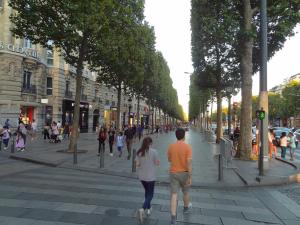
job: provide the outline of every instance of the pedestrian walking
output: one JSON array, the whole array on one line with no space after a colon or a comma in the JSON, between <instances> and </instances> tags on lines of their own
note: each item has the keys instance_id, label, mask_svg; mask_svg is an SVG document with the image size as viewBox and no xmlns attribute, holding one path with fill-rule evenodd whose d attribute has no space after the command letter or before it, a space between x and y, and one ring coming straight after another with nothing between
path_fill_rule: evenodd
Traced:
<instances>
[{"instance_id":1,"label":"pedestrian walking","mask_svg":"<svg viewBox=\"0 0 300 225\"><path fill-rule=\"evenodd\" d=\"M140 141L140 140L143 135L143 126L142 125L138 125L138 128L137 129L139 141Z\"/></svg>"},{"instance_id":2,"label":"pedestrian walking","mask_svg":"<svg viewBox=\"0 0 300 225\"><path fill-rule=\"evenodd\" d=\"M106 130L102 127L101 127L99 132L98 139L99 143L98 152L98 156L100 156L100 149L103 148L104 153L105 151L105 142L107 138Z\"/></svg>"},{"instance_id":3,"label":"pedestrian walking","mask_svg":"<svg viewBox=\"0 0 300 225\"><path fill-rule=\"evenodd\" d=\"M119 157L123 156L122 155L122 153L124 145L124 141L125 137L124 138L123 132L120 131L118 134L117 138L116 136L116 140L117 148L119 153Z\"/></svg>"},{"instance_id":4,"label":"pedestrian walking","mask_svg":"<svg viewBox=\"0 0 300 225\"><path fill-rule=\"evenodd\" d=\"M288 144L290 152L290 158L291 156L290 160L293 161L295 158L296 142L296 139L293 133L291 132L289 132L288 137L289 137L288 142Z\"/></svg>"},{"instance_id":5,"label":"pedestrian walking","mask_svg":"<svg viewBox=\"0 0 300 225\"><path fill-rule=\"evenodd\" d=\"M70 132L70 127L68 123L66 123L63 130L63 139L65 140L67 137L69 140Z\"/></svg>"},{"instance_id":6,"label":"pedestrian walking","mask_svg":"<svg viewBox=\"0 0 300 225\"><path fill-rule=\"evenodd\" d=\"M8 127L8 129L9 129L11 125L10 124L9 119L6 119L4 126Z\"/></svg>"},{"instance_id":7,"label":"pedestrian walking","mask_svg":"<svg viewBox=\"0 0 300 225\"><path fill-rule=\"evenodd\" d=\"M125 131L124 134L126 138L126 144L128 153L127 160L130 160L131 156L131 152L133 141L134 136L134 132L132 128L129 126L128 126Z\"/></svg>"},{"instance_id":8,"label":"pedestrian walking","mask_svg":"<svg viewBox=\"0 0 300 225\"><path fill-rule=\"evenodd\" d=\"M24 144L24 148L25 148L27 136L27 130L23 122L20 122L19 127L18 125L17 131L21 134Z\"/></svg>"},{"instance_id":9,"label":"pedestrian walking","mask_svg":"<svg viewBox=\"0 0 300 225\"><path fill-rule=\"evenodd\" d=\"M138 151L137 154L135 161L136 159L136 165L138 169L138 177L143 186L143 187L145 191L145 197L143 205L141 209L139 209L139 217L142 222L144 215L150 216L151 212L151 202L153 198L154 194L155 181L156 179L155 167L159 165L160 161L159 162L157 150L151 148L152 144L152 140L151 137L145 137L143 140L141 147Z\"/></svg>"},{"instance_id":10,"label":"pedestrian walking","mask_svg":"<svg viewBox=\"0 0 300 225\"><path fill-rule=\"evenodd\" d=\"M276 157L277 153L276 141L275 136L273 129L269 129L268 135L269 149L269 158L272 159L273 157L274 154L274 159Z\"/></svg>"},{"instance_id":11,"label":"pedestrian walking","mask_svg":"<svg viewBox=\"0 0 300 225\"><path fill-rule=\"evenodd\" d=\"M112 127L111 127L108 133L109 148L110 150L110 156L113 156L113 146L115 138L115 132Z\"/></svg>"},{"instance_id":12,"label":"pedestrian walking","mask_svg":"<svg viewBox=\"0 0 300 225\"><path fill-rule=\"evenodd\" d=\"M10 131L8 127L8 126L5 125L3 128L3 129L0 134L2 138L2 142L4 145L4 150L7 150L10 137Z\"/></svg>"},{"instance_id":13,"label":"pedestrian walking","mask_svg":"<svg viewBox=\"0 0 300 225\"><path fill-rule=\"evenodd\" d=\"M17 151L23 151L25 150L25 146L26 140L25 142L26 138L26 135L24 134L18 129L16 132L16 138L15 142L16 141L15 145L17 149Z\"/></svg>"},{"instance_id":14,"label":"pedestrian walking","mask_svg":"<svg viewBox=\"0 0 300 225\"><path fill-rule=\"evenodd\" d=\"M285 159L286 151L288 143L287 136L286 137L286 132L282 132L280 139L281 154L281 158L284 159Z\"/></svg>"},{"instance_id":15,"label":"pedestrian walking","mask_svg":"<svg viewBox=\"0 0 300 225\"><path fill-rule=\"evenodd\" d=\"M34 118L31 125L31 140L33 140L37 138L37 123Z\"/></svg>"},{"instance_id":16,"label":"pedestrian walking","mask_svg":"<svg viewBox=\"0 0 300 225\"><path fill-rule=\"evenodd\" d=\"M59 130L57 124L54 120L51 125L51 141L49 142L56 143L61 142L58 140Z\"/></svg>"},{"instance_id":17,"label":"pedestrian walking","mask_svg":"<svg viewBox=\"0 0 300 225\"><path fill-rule=\"evenodd\" d=\"M189 213L191 209L192 205L190 201L189 190L190 185L191 187L192 180L191 175L192 177L192 150L191 146L185 143L185 130L181 128L178 128L175 133L177 140L177 142L170 145L167 152L168 160L170 164L170 179L171 199L170 203L171 213L171 225L176 225L177 206L178 192L181 187L183 194L184 207L183 213Z\"/></svg>"},{"instance_id":18,"label":"pedestrian walking","mask_svg":"<svg viewBox=\"0 0 300 225\"><path fill-rule=\"evenodd\" d=\"M48 139L49 141L50 137L50 125L47 123L46 122L43 128L43 130L44 140Z\"/></svg>"}]
</instances>

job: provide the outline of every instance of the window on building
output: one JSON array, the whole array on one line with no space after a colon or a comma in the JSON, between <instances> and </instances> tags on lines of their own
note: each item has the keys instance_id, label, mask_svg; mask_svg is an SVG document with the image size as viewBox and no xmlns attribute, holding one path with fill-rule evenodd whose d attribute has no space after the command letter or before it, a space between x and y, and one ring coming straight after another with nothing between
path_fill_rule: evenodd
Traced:
<instances>
[{"instance_id":1,"label":"window on building","mask_svg":"<svg viewBox=\"0 0 300 225\"><path fill-rule=\"evenodd\" d=\"M81 89L81 96L83 96L84 95L85 87L86 86L82 86Z\"/></svg>"},{"instance_id":2,"label":"window on building","mask_svg":"<svg viewBox=\"0 0 300 225\"><path fill-rule=\"evenodd\" d=\"M3 6L4 1L2 0L0 0L0 9L4 7Z\"/></svg>"},{"instance_id":3,"label":"window on building","mask_svg":"<svg viewBox=\"0 0 300 225\"><path fill-rule=\"evenodd\" d=\"M24 70L23 75L23 89L30 89L31 85L31 77L32 73L30 71Z\"/></svg>"},{"instance_id":4,"label":"window on building","mask_svg":"<svg viewBox=\"0 0 300 225\"><path fill-rule=\"evenodd\" d=\"M32 42L28 39L25 38L24 41L24 48L32 48Z\"/></svg>"},{"instance_id":5,"label":"window on building","mask_svg":"<svg viewBox=\"0 0 300 225\"><path fill-rule=\"evenodd\" d=\"M68 79L66 82L66 88L65 92L68 93L69 93L70 89L70 81Z\"/></svg>"},{"instance_id":6,"label":"window on building","mask_svg":"<svg viewBox=\"0 0 300 225\"><path fill-rule=\"evenodd\" d=\"M105 103L105 105L109 105L109 100L106 100Z\"/></svg>"},{"instance_id":7,"label":"window on building","mask_svg":"<svg viewBox=\"0 0 300 225\"><path fill-rule=\"evenodd\" d=\"M115 106L115 101L112 101L112 106Z\"/></svg>"},{"instance_id":8,"label":"window on building","mask_svg":"<svg viewBox=\"0 0 300 225\"><path fill-rule=\"evenodd\" d=\"M47 95L52 95L52 77L47 77Z\"/></svg>"},{"instance_id":9,"label":"window on building","mask_svg":"<svg viewBox=\"0 0 300 225\"><path fill-rule=\"evenodd\" d=\"M53 57L53 50L49 49L47 49L47 65L51 65L49 66L53 65L54 60Z\"/></svg>"}]
</instances>

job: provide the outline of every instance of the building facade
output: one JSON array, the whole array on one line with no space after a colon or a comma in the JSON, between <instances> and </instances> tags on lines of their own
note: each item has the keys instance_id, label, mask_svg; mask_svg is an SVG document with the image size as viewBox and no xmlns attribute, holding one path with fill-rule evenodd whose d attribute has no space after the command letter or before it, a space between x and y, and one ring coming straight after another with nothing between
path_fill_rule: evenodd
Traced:
<instances>
[{"instance_id":1,"label":"building facade","mask_svg":"<svg viewBox=\"0 0 300 225\"><path fill-rule=\"evenodd\" d=\"M8 6L8 0L2 0L0 3L0 104L0 124L4 124L5 119L10 119L10 123L13 127L17 126L20 120L26 124L30 123L35 119L40 129L46 123L50 123L53 121L60 121L63 125L67 123L71 124L73 119L76 85L75 68L67 64L56 49L45 49L38 45L33 45L30 40L15 38L10 31L12 25L9 18L13 10ZM110 88L96 82L96 78L97 74L86 69L83 70L83 84L81 93L80 112L80 119L79 124L81 132L90 132L95 130L98 124L116 125L117 117L117 92L114 88ZM137 100L126 95L122 94L121 101L121 123L124 125L130 123L132 124L137 122ZM143 100L140 104L140 111L141 119L149 115L148 107Z\"/></svg>"}]
</instances>

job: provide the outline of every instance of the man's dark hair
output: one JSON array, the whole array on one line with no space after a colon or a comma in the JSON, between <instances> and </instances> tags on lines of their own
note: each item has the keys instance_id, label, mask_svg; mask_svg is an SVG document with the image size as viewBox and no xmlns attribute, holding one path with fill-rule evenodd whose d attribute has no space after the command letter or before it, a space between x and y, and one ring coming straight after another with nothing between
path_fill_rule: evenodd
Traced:
<instances>
[{"instance_id":1,"label":"man's dark hair","mask_svg":"<svg viewBox=\"0 0 300 225\"><path fill-rule=\"evenodd\" d=\"M184 139L185 135L185 130L182 128L178 128L175 133L177 140L181 140Z\"/></svg>"}]
</instances>

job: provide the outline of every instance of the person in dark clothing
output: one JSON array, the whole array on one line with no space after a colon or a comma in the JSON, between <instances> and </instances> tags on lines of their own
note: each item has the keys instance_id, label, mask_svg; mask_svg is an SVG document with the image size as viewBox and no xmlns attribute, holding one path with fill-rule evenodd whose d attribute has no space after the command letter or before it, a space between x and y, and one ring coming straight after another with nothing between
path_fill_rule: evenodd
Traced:
<instances>
[{"instance_id":1,"label":"person in dark clothing","mask_svg":"<svg viewBox=\"0 0 300 225\"><path fill-rule=\"evenodd\" d=\"M134 136L134 132L132 128L131 127L127 127L127 129L126 129L124 134L126 138L126 142L128 154L127 160L130 160L131 156L131 152L133 141Z\"/></svg>"},{"instance_id":2,"label":"person in dark clothing","mask_svg":"<svg viewBox=\"0 0 300 225\"><path fill-rule=\"evenodd\" d=\"M99 143L98 152L98 156L100 156L100 150L102 147L104 152L105 150L105 141L107 137L106 130L102 127L101 127L99 132L98 139Z\"/></svg>"},{"instance_id":3,"label":"person in dark clothing","mask_svg":"<svg viewBox=\"0 0 300 225\"><path fill-rule=\"evenodd\" d=\"M110 156L113 156L113 147L115 136L115 131L111 128L108 133L108 137L110 152Z\"/></svg>"},{"instance_id":4,"label":"person in dark clothing","mask_svg":"<svg viewBox=\"0 0 300 225\"><path fill-rule=\"evenodd\" d=\"M43 128L43 130L44 140L48 139L49 141L50 137L49 131L50 129L50 125L47 123L46 123Z\"/></svg>"},{"instance_id":5,"label":"person in dark clothing","mask_svg":"<svg viewBox=\"0 0 300 225\"><path fill-rule=\"evenodd\" d=\"M137 129L139 140L140 142L140 140L143 135L143 126L139 125Z\"/></svg>"}]
</instances>

